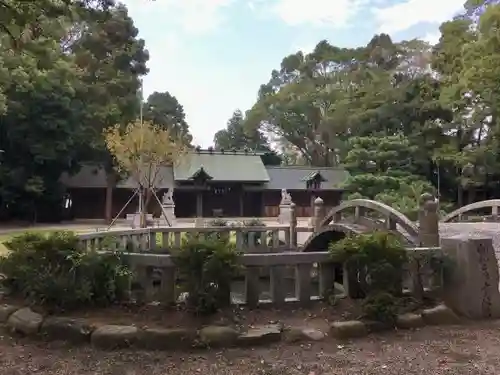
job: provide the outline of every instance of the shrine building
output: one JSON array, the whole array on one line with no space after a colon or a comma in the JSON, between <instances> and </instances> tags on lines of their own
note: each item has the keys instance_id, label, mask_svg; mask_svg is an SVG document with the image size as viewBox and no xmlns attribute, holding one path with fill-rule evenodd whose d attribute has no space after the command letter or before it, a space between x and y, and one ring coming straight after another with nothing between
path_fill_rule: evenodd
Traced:
<instances>
[{"instance_id":1,"label":"shrine building","mask_svg":"<svg viewBox=\"0 0 500 375\"><path fill-rule=\"evenodd\" d=\"M312 216L312 201L317 197L322 197L327 208L335 206L340 202L343 191L341 185L350 175L343 169L335 168L300 166L266 166L263 162L264 153L225 151L197 150L188 154L177 166L161 168L157 193L160 198L168 189L173 189L173 199L175 203L175 215L179 218L204 217L277 217L283 188L289 193L297 208L297 216L302 217ZM63 175L61 181L66 187L72 204L68 218L75 219L104 219L106 210L110 210L113 217L117 215L132 195L137 184L130 178L118 182L113 189L107 189L106 173L102 168L86 165L76 175ZM148 211L156 217L160 216L161 208L155 198L149 200ZM121 218L136 211L138 203L136 198L122 213Z\"/></svg>"}]
</instances>

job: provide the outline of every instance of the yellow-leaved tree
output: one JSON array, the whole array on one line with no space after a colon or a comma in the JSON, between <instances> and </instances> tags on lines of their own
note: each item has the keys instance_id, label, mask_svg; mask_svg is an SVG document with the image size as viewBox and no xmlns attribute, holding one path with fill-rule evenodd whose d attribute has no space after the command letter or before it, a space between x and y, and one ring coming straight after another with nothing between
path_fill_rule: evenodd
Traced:
<instances>
[{"instance_id":1,"label":"yellow-leaved tree","mask_svg":"<svg viewBox=\"0 0 500 375\"><path fill-rule=\"evenodd\" d=\"M117 172L121 174L125 173L133 179L137 184L139 196L140 222L141 228L146 226L146 202L152 194L160 203L155 191L161 183L164 176L161 172L163 166L172 166L180 161L187 152L187 147L181 140L176 138L169 130L147 121L142 122L138 120L125 127L118 125L104 130L104 137L107 148L115 160ZM162 215L166 216L162 209Z\"/></svg>"}]
</instances>

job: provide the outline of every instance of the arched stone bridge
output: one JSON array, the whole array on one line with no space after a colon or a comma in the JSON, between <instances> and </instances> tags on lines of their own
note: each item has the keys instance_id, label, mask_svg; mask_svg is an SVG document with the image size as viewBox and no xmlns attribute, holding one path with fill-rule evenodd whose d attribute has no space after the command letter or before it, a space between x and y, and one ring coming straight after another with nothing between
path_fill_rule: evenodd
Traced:
<instances>
[{"instance_id":1,"label":"arched stone bridge","mask_svg":"<svg viewBox=\"0 0 500 375\"><path fill-rule=\"evenodd\" d=\"M439 227L425 228L413 222L402 213L383 203L366 199L356 199L343 202L339 205L328 212L321 221L313 234L303 243L302 251L316 251L326 248L330 242L339 240L349 234L364 233L376 230L388 230L397 234L409 245L417 246L421 245L422 239L421 230L427 230L426 236L435 236L439 242ZM469 221L466 216L476 213L474 221L491 222L500 222L500 198L472 203L462 207L442 217L438 222L445 223ZM429 195L424 195L421 201L423 210L428 202L433 202L429 213L437 215L437 202ZM370 211L378 213L383 219L376 219L367 215ZM344 215L353 209L355 214Z\"/></svg>"},{"instance_id":2,"label":"arched stone bridge","mask_svg":"<svg viewBox=\"0 0 500 375\"><path fill-rule=\"evenodd\" d=\"M493 199L491 200L486 200L472 203L462 207L448 214L441 219L441 222L447 223L448 222L458 221L462 221L465 214L480 210L481 214L476 216L483 217L483 221L500 221L499 212L500 203L500 199Z\"/></svg>"},{"instance_id":3,"label":"arched stone bridge","mask_svg":"<svg viewBox=\"0 0 500 375\"><path fill-rule=\"evenodd\" d=\"M389 206L381 202L365 199L356 199L343 202L329 211L321 220L315 232L304 242L302 247L303 251L318 251L327 247L330 242L339 240L350 234L364 233L376 230L386 230L391 231L397 234L409 245L417 246L420 244L419 235L419 230L418 226L400 212ZM371 211L377 213L383 218L381 219L370 218L366 215ZM345 214L354 209L354 215L346 216Z\"/></svg>"}]
</instances>

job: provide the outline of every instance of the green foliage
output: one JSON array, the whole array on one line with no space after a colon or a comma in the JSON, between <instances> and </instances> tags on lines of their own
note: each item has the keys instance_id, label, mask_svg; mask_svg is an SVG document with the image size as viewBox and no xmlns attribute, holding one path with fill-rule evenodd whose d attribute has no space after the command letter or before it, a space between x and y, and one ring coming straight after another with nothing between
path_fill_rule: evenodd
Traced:
<instances>
[{"instance_id":1,"label":"green foliage","mask_svg":"<svg viewBox=\"0 0 500 375\"><path fill-rule=\"evenodd\" d=\"M329 250L334 261L345 264L349 274L353 279L359 281L359 286L364 296L368 295L375 292L401 293L402 269L407 260L407 256L405 248L393 234L384 232L376 232L374 233L364 234L346 237L340 241L331 243L329 247Z\"/></svg>"},{"instance_id":2,"label":"green foliage","mask_svg":"<svg viewBox=\"0 0 500 375\"><path fill-rule=\"evenodd\" d=\"M232 279L237 273L239 269L237 261L238 261L239 254L233 245L229 244L224 241L204 240L192 239L184 242L183 247L174 253L174 261L180 273L180 278L186 283L181 287L183 291L188 293L187 304L189 310L195 314L206 315L215 313L221 308L226 307L230 302L230 288Z\"/></svg>"},{"instance_id":3,"label":"green foliage","mask_svg":"<svg viewBox=\"0 0 500 375\"><path fill-rule=\"evenodd\" d=\"M398 299L391 294L386 292L378 292L368 296L362 303L363 318L370 320L385 323L391 326L395 324L398 313Z\"/></svg>"},{"instance_id":4,"label":"green foliage","mask_svg":"<svg viewBox=\"0 0 500 375\"><path fill-rule=\"evenodd\" d=\"M119 253L113 252L102 254L86 251L79 246L78 239L72 232L56 232L48 235L28 233L14 238L5 245L10 251L6 257L0 260L0 271L4 276L2 283L13 295L22 297L31 303L43 305L55 309L75 309L88 306L106 306L121 300L126 296L131 278L131 273L123 263Z\"/></svg>"},{"instance_id":5,"label":"green foliage","mask_svg":"<svg viewBox=\"0 0 500 375\"><path fill-rule=\"evenodd\" d=\"M144 108L144 119L170 131L174 138L182 141L186 145L191 145L192 141L192 136L185 118L185 114L183 106L178 101L176 97L171 95L169 92L153 92L147 99Z\"/></svg>"}]
</instances>

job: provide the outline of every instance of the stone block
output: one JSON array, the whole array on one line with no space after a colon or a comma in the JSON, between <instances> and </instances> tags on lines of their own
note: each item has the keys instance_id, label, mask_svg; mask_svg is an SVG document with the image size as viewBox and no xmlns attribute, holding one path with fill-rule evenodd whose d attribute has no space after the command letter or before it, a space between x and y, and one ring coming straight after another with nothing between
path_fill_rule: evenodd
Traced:
<instances>
[{"instance_id":1,"label":"stone block","mask_svg":"<svg viewBox=\"0 0 500 375\"><path fill-rule=\"evenodd\" d=\"M164 350L187 349L194 346L197 338L196 332L192 330L179 328L172 329L154 328L149 328L140 332L137 344L140 348L152 350Z\"/></svg>"},{"instance_id":2,"label":"stone block","mask_svg":"<svg viewBox=\"0 0 500 375\"><path fill-rule=\"evenodd\" d=\"M459 315L472 319L500 318L500 301L498 264L491 238L466 235L460 235L442 240L442 250L451 260L450 271L445 275L443 289L443 299L446 305Z\"/></svg>"},{"instance_id":3,"label":"stone block","mask_svg":"<svg viewBox=\"0 0 500 375\"><path fill-rule=\"evenodd\" d=\"M291 343L299 342L304 341L322 341L326 335L321 331L317 329L304 327L292 327L284 332L284 341Z\"/></svg>"},{"instance_id":4,"label":"stone block","mask_svg":"<svg viewBox=\"0 0 500 375\"><path fill-rule=\"evenodd\" d=\"M238 337L238 344L243 346L250 345L260 345L278 342L281 340L281 328L276 325L269 325L265 326L256 326L250 329L246 332L242 334Z\"/></svg>"},{"instance_id":5,"label":"stone block","mask_svg":"<svg viewBox=\"0 0 500 375\"><path fill-rule=\"evenodd\" d=\"M291 220L291 212L292 212L290 204L283 204L279 206L279 213L278 220L279 224L289 224Z\"/></svg>"},{"instance_id":6,"label":"stone block","mask_svg":"<svg viewBox=\"0 0 500 375\"><path fill-rule=\"evenodd\" d=\"M408 313L407 314L403 314L398 316L396 322L396 327L400 329L413 329L418 328L424 326L424 322L422 317L420 314Z\"/></svg>"},{"instance_id":7,"label":"stone block","mask_svg":"<svg viewBox=\"0 0 500 375\"><path fill-rule=\"evenodd\" d=\"M15 332L20 333L26 335L36 335L39 331L39 329L43 321L43 315L34 312L29 308L23 308L11 314L7 321L7 326L11 328Z\"/></svg>"},{"instance_id":8,"label":"stone block","mask_svg":"<svg viewBox=\"0 0 500 375\"><path fill-rule=\"evenodd\" d=\"M176 218L175 213L175 204L167 204L162 206L162 211L164 211L160 213L159 224L162 226L173 226L175 223ZM168 220L168 223L165 218L165 214Z\"/></svg>"},{"instance_id":9,"label":"stone block","mask_svg":"<svg viewBox=\"0 0 500 375\"><path fill-rule=\"evenodd\" d=\"M106 349L114 349L127 348L135 344L138 338L139 332L138 327L131 326L109 325L105 325L95 329L91 335L91 344L97 348Z\"/></svg>"},{"instance_id":10,"label":"stone block","mask_svg":"<svg viewBox=\"0 0 500 375\"><path fill-rule=\"evenodd\" d=\"M430 325L451 325L460 323L460 319L451 309L444 305L440 305L433 308L427 309L422 311L422 318L424 323Z\"/></svg>"},{"instance_id":11,"label":"stone block","mask_svg":"<svg viewBox=\"0 0 500 375\"><path fill-rule=\"evenodd\" d=\"M40 333L46 338L50 340L62 340L78 344L89 342L93 327L84 320L82 319L75 319L64 317L50 317L45 319L40 329Z\"/></svg>"},{"instance_id":12,"label":"stone block","mask_svg":"<svg viewBox=\"0 0 500 375\"><path fill-rule=\"evenodd\" d=\"M368 334L368 330L365 324L360 321L354 320L352 321L335 322L331 324L330 331L331 336L335 338L342 339L357 338L366 336Z\"/></svg>"},{"instance_id":13,"label":"stone block","mask_svg":"<svg viewBox=\"0 0 500 375\"><path fill-rule=\"evenodd\" d=\"M200 338L202 342L206 345L213 347L227 347L234 346L238 339L239 334L236 330L231 327L225 326L208 326L201 329L199 333Z\"/></svg>"},{"instance_id":14,"label":"stone block","mask_svg":"<svg viewBox=\"0 0 500 375\"><path fill-rule=\"evenodd\" d=\"M4 323L7 321L11 314L15 312L20 309L20 307L12 305L4 304L2 305L0 305L0 323Z\"/></svg>"}]
</instances>

